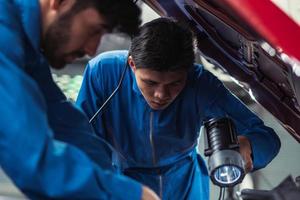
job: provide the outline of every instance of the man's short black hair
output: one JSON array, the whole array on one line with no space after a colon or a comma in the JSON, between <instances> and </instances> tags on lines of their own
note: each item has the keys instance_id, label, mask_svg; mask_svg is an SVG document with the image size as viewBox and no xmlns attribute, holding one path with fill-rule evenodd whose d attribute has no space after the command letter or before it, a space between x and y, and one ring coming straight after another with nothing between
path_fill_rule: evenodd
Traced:
<instances>
[{"instance_id":1,"label":"man's short black hair","mask_svg":"<svg viewBox=\"0 0 300 200\"><path fill-rule=\"evenodd\" d=\"M173 19L169 18L159 18L154 20L143 25L140 29L139 33L133 37L131 46L129 51L129 55L131 55L135 64L137 68L147 68L158 71L172 71L184 69L189 69L193 64L195 59L194 50L194 46L195 42L194 37L192 31L188 27L188 26Z\"/></svg>"},{"instance_id":2,"label":"man's short black hair","mask_svg":"<svg viewBox=\"0 0 300 200\"><path fill-rule=\"evenodd\" d=\"M141 12L138 6L131 0L76 0L71 10L72 13L75 14L85 9L90 8L95 8L103 16L107 23L109 27L108 26L109 31L113 31L122 32L127 34L131 36L137 33L138 27L140 26L141 22L140 16Z\"/></svg>"}]
</instances>

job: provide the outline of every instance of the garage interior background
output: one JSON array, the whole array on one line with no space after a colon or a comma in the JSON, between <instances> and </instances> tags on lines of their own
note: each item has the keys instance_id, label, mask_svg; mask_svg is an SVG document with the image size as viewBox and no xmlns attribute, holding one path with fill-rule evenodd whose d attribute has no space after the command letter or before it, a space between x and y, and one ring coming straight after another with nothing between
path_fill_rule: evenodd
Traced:
<instances>
[{"instance_id":1,"label":"garage interior background","mask_svg":"<svg viewBox=\"0 0 300 200\"><path fill-rule=\"evenodd\" d=\"M225 73L206 62L202 57L197 56L197 61L203 63L205 67L219 77L230 90L235 94L253 111L262 119L264 120L265 124L273 128L278 134L281 140L282 145L279 153L275 159L266 168L253 173L249 177L248 175L239 187L242 188L271 189L278 185L283 179L289 175L293 175L293 178L300 175L300 161L299 157L300 153L300 144L294 140L271 114L259 105L254 102L249 95L235 84L229 76ZM53 70L53 77L57 83L71 101L75 100L81 84L84 68L89 58L86 57L75 62L64 69L59 71ZM123 36L123 35L112 34L104 36L98 49L98 53L105 51L116 49L128 49L130 42L129 38ZM22 195L1 170L0 167L0 199L25 199ZM300 25L300 1L290 0L271 0L283 10ZM146 5L140 2L141 7L143 12L142 17L144 23L158 17L158 15ZM219 189L211 184L211 199L216 199L219 193ZM204 149L203 139L201 136L199 144L199 152L202 156Z\"/></svg>"}]
</instances>

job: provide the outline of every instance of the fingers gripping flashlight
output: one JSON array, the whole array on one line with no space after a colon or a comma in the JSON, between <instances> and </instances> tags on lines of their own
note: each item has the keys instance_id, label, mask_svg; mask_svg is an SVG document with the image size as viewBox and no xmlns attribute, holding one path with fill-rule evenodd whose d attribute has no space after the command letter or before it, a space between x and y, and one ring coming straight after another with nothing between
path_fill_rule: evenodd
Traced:
<instances>
[{"instance_id":1,"label":"fingers gripping flashlight","mask_svg":"<svg viewBox=\"0 0 300 200\"><path fill-rule=\"evenodd\" d=\"M208 162L208 166L210 174L210 177L213 183L221 187L231 187L239 183L244 179L245 173L243 165L243 160L239 152L239 146L235 128L233 123L231 119L225 117L223 118L214 118L204 122L205 142L206 145L204 154L209 157Z\"/></svg>"}]
</instances>

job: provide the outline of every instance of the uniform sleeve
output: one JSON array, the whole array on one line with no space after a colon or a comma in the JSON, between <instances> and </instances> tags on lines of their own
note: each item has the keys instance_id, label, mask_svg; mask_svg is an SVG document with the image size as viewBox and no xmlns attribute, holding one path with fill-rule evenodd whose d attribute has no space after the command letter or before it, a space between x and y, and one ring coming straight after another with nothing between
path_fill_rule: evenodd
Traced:
<instances>
[{"instance_id":1,"label":"uniform sleeve","mask_svg":"<svg viewBox=\"0 0 300 200\"><path fill-rule=\"evenodd\" d=\"M127 57L128 51L112 51L103 53L92 59L87 65L85 70L83 79L81 87L76 101L76 105L79 109L85 113L88 119L91 119L94 115L101 107L106 100L111 96L114 91L118 86L120 79L125 71L127 67ZM108 127L110 122L103 113L109 111L106 106L95 118L92 123L96 135L100 137L109 143L114 145L114 140L113 136Z\"/></svg>"},{"instance_id":2,"label":"uniform sleeve","mask_svg":"<svg viewBox=\"0 0 300 200\"><path fill-rule=\"evenodd\" d=\"M104 140L96 136L86 116L77 108L73 104L67 100L65 96L54 82L51 75L47 62L40 62L40 65L33 72L31 76L36 82L41 90L47 106L47 116L49 124L54 134L55 139L68 143L76 146L82 150L97 164L103 168L117 172L118 168L118 161L115 150ZM43 61L45 59L39 59Z\"/></svg>"},{"instance_id":3,"label":"uniform sleeve","mask_svg":"<svg viewBox=\"0 0 300 200\"><path fill-rule=\"evenodd\" d=\"M102 76L103 74L101 70L102 69L101 64L101 57L98 57L92 61L94 62L89 62L84 73L83 81L76 101L76 106L86 114L89 119L91 119L101 106L104 101L103 93ZM92 123L95 130L96 134L102 138L106 139L105 134L105 128L104 124L102 120L101 113L99 113L99 114L95 119L93 123Z\"/></svg>"},{"instance_id":4,"label":"uniform sleeve","mask_svg":"<svg viewBox=\"0 0 300 200\"><path fill-rule=\"evenodd\" d=\"M5 23L4 18L0 18L0 72L1 76L0 83L0 97L1 101L0 110L0 164L4 171L11 179L25 194L34 199L51 199L55 198L76 199L140 199L141 195L141 185L134 181L123 176L117 175L103 169L97 166L80 150L73 146L53 139L53 131L49 126L47 115L47 109L44 97L41 92L35 81L25 74L22 69L25 55L22 47L24 44L20 38L24 38L18 31L17 27L13 27L19 23ZM8 43L12 48L7 48Z\"/></svg>"},{"instance_id":5,"label":"uniform sleeve","mask_svg":"<svg viewBox=\"0 0 300 200\"><path fill-rule=\"evenodd\" d=\"M207 75L206 80L207 88L205 88L209 91L210 100L205 112L206 118L217 117L221 117L228 116L234 121L238 134L239 135L243 135L247 137L251 143L253 160L254 170L262 168L266 166L278 153L281 145L280 140L276 133L271 128L264 125L263 121L259 118L225 88L223 84L218 79L208 72L203 72Z\"/></svg>"}]
</instances>

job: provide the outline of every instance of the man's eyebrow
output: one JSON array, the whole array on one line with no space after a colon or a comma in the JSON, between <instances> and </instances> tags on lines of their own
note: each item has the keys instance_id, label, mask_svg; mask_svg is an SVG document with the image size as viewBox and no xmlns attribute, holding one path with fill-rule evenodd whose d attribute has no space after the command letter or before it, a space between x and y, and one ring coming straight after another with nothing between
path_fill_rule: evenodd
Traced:
<instances>
[{"instance_id":1,"label":"man's eyebrow","mask_svg":"<svg viewBox=\"0 0 300 200\"><path fill-rule=\"evenodd\" d=\"M150 82L157 83L157 82L150 79L145 78L141 78L142 81L146 82Z\"/></svg>"},{"instance_id":2,"label":"man's eyebrow","mask_svg":"<svg viewBox=\"0 0 300 200\"><path fill-rule=\"evenodd\" d=\"M182 82L182 81L181 77L180 79L178 79L174 81L167 83L168 85L176 83Z\"/></svg>"},{"instance_id":3,"label":"man's eyebrow","mask_svg":"<svg viewBox=\"0 0 300 200\"><path fill-rule=\"evenodd\" d=\"M182 82L184 80L181 79L177 79L179 80L176 80L170 83L172 83Z\"/></svg>"}]
</instances>

